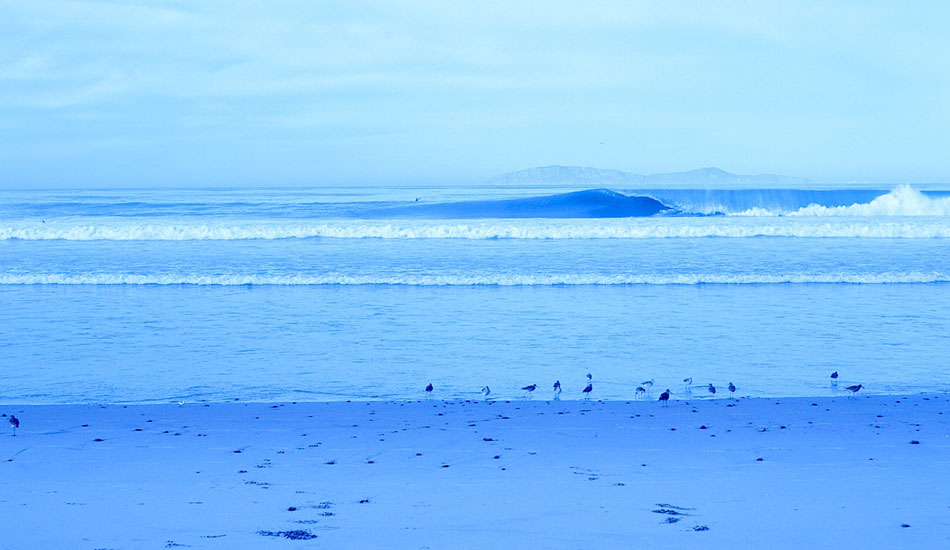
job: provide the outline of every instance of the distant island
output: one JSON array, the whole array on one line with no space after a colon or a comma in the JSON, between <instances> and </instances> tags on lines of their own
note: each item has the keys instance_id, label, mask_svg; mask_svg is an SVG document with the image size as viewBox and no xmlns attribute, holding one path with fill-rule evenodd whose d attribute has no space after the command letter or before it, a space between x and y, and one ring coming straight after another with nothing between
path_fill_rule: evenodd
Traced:
<instances>
[{"instance_id":1,"label":"distant island","mask_svg":"<svg viewBox=\"0 0 950 550\"><path fill-rule=\"evenodd\" d=\"M502 185L575 185L591 187L609 187L614 188L633 187L648 188L674 185L691 186L798 186L808 183L807 179L790 176L771 174L743 175L733 174L714 167L703 168L682 172L665 173L645 175L609 169L600 169L591 167L554 165L533 168L501 174L491 179L491 184Z\"/></svg>"}]
</instances>

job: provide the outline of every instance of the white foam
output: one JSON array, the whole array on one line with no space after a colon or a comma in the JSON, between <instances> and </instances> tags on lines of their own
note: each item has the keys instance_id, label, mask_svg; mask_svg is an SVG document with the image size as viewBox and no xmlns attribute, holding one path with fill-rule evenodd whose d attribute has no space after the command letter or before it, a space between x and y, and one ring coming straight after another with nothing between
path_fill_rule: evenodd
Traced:
<instances>
[{"instance_id":1,"label":"white foam","mask_svg":"<svg viewBox=\"0 0 950 550\"><path fill-rule=\"evenodd\" d=\"M368 220L253 222L182 223L170 220L145 222L133 219L106 219L93 224L85 220L58 220L42 223L30 220L0 223L0 240L131 241L135 240L156 241L229 240L312 238L367 239L627 239L719 237L730 238L763 237L830 238L950 238L950 217L893 217L858 219L853 216L831 218L819 215L807 216L803 214L795 217L725 217L703 218L679 217L612 219L557 220L537 219L453 221L428 220L378 221Z\"/></svg>"},{"instance_id":2,"label":"white foam","mask_svg":"<svg viewBox=\"0 0 950 550\"><path fill-rule=\"evenodd\" d=\"M907 185L901 185L890 192L875 198L867 203L856 203L849 206L826 206L818 204L811 204L792 212L784 212L758 207L751 208L744 211L731 214L733 216L760 217L777 216L806 217L899 217L950 216L950 197L942 197L932 198Z\"/></svg>"},{"instance_id":3,"label":"white foam","mask_svg":"<svg viewBox=\"0 0 950 550\"><path fill-rule=\"evenodd\" d=\"M0 274L0 285L178 285L223 286L265 285L284 286L371 285L430 286L553 286L680 285L719 284L868 284L941 283L950 282L950 273L936 272L852 273L832 272L815 274L803 273L771 274L664 274L644 275L558 274L548 275L514 274L466 275L395 275L391 276L328 274L323 275L203 274L119 274L111 273L73 274L59 273L35 274Z\"/></svg>"}]
</instances>

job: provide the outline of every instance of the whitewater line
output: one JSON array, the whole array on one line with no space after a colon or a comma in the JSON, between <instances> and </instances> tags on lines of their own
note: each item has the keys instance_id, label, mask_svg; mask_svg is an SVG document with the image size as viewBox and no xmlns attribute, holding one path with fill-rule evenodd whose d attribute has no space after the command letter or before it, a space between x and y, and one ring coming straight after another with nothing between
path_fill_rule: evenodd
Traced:
<instances>
[{"instance_id":1,"label":"whitewater line","mask_svg":"<svg viewBox=\"0 0 950 550\"><path fill-rule=\"evenodd\" d=\"M209 275L195 274L74 274L58 273L36 274L0 274L0 285L133 285L170 286L174 285L207 286L361 286L367 285L444 287L461 286L612 286L635 285L707 285L812 284L913 284L950 282L950 273L936 272L894 272L890 273L758 274L735 275L721 274L617 275L579 274L528 275L404 275L390 276L333 274L317 275L276 275L242 274Z\"/></svg>"}]
</instances>

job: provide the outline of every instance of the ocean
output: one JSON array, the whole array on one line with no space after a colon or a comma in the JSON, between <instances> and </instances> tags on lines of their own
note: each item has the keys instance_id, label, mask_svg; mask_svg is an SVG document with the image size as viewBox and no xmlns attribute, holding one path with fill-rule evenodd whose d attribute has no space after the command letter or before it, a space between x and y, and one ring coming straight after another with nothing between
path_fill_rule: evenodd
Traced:
<instances>
[{"instance_id":1,"label":"ocean","mask_svg":"<svg viewBox=\"0 0 950 550\"><path fill-rule=\"evenodd\" d=\"M948 389L950 375L950 191L902 185L885 188L848 187L809 189L590 189L550 186L382 187L295 189L137 189L0 191L0 403L144 403L178 401L304 401L423 398L427 382L438 398L480 398L486 384L496 398L522 398L521 386L539 384L534 399L551 398L550 385L561 380L564 399L579 399L590 372L597 399L629 400L643 381L655 380L650 399L668 387L679 397L707 398L706 384L738 386L737 396L818 396L838 393L827 376L837 369L842 386L860 382L868 393L907 393Z\"/></svg>"}]
</instances>

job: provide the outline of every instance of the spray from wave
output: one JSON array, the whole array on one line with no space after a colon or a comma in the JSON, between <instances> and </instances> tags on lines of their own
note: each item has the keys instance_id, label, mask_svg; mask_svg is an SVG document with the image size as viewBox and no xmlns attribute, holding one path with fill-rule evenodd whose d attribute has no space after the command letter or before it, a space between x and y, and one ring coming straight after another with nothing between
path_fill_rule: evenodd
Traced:
<instances>
[{"instance_id":1,"label":"spray from wave","mask_svg":"<svg viewBox=\"0 0 950 550\"><path fill-rule=\"evenodd\" d=\"M753 217L772 216L807 217L905 217L950 216L950 197L940 196L929 196L908 185L902 185L887 193L880 195L867 202L857 202L847 205L828 205L817 203L812 203L794 210L784 211L757 206L733 213L726 212L728 215Z\"/></svg>"}]
</instances>

